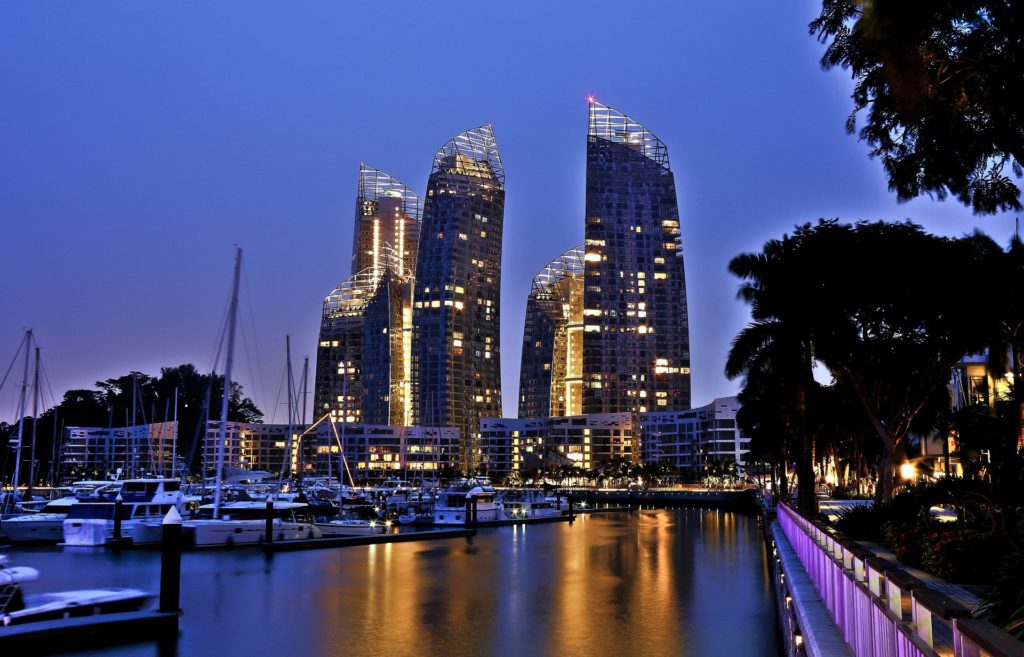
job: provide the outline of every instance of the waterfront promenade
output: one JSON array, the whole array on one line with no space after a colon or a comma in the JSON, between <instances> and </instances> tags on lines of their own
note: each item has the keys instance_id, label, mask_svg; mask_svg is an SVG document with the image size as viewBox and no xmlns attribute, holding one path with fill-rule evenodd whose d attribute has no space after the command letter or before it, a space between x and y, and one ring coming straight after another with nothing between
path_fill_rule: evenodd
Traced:
<instances>
[{"instance_id":1,"label":"waterfront promenade","mask_svg":"<svg viewBox=\"0 0 1024 657\"><path fill-rule=\"evenodd\" d=\"M784 503L777 507L777 520L771 521L772 566L784 648L786 655L824 657L1024 657L1024 644L987 622L973 618L976 608L968 605L976 601L969 592L932 577L919 578L920 570L912 572L876 547L847 539L830 527L805 518Z\"/></svg>"}]
</instances>

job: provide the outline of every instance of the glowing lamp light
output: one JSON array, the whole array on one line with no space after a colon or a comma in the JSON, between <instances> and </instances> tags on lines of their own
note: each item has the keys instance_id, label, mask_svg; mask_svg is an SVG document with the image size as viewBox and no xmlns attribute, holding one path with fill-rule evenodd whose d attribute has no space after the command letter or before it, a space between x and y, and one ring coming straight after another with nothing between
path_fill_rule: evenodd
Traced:
<instances>
[{"instance_id":1,"label":"glowing lamp light","mask_svg":"<svg viewBox=\"0 0 1024 657\"><path fill-rule=\"evenodd\" d=\"M913 463L907 462L900 465L900 475L902 479L909 480L915 478L916 474L917 474L916 467Z\"/></svg>"},{"instance_id":2,"label":"glowing lamp light","mask_svg":"<svg viewBox=\"0 0 1024 657\"><path fill-rule=\"evenodd\" d=\"M595 95L592 94L588 95L586 99L588 103L592 104L596 102L596 100Z\"/></svg>"}]
</instances>

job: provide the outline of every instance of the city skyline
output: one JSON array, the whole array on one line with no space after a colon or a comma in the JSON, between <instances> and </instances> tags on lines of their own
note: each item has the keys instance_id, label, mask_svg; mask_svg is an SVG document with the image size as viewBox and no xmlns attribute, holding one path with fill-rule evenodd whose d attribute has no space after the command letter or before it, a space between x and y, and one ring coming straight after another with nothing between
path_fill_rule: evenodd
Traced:
<instances>
[{"instance_id":1,"label":"city skyline","mask_svg":"<svg viewBox=\"0 0 1024 657\"><path fill-rule=\"evenodd\" d=\"M0 357L10 359L26 326L36 329L54 395L133 369L150 372L186 361L208 368L227 287L232 242L246 247L252 336L237 376L270 418L283 419L283 401L273 396L284 368L283 336L291 333L295 360L315 355L318 301L348 268L351 250L351 171L366 161L416 185L426 177L427 156L447 134L488 121L496 126L510 178L502 286L504 415L515 415L522 323L532 276L571 245L582 243L583 186L580 115L587 93L641 118L672 146L689 278L694 405L739 389L720 373L729 342L746 320L746 309L734 299L737 281L724 270L729 258L816 217L913 219L935 233L962 235L977 226L1005 243L1014 216L976 217L955 203L918 200L899 206L861 143L843 132L850 84L843 74L819 71L820 46L806 36L806 24L817 12L813 2L736 16L720 8L657 7L648 18L652 31L679 69L667 77L633 73L628 62L599 62L589 47L566 53L564 39L591 44L614 34L608 23L584 30L571 7L535 8L468 17L472 25L509 25L486 36L522 61L490 63L497 82L466 92L457 83L438 85L429 65L415 58L431 29L444 29L426 10L412 6L395 24L396 42L377 66L408 74L377 79L358 67L342 68L370 35L337 42L341 10L321 9L305 44L293 39L296 21L282 19L280 41L259 21L223 27L230 13L213 7L204 25L171 10L139 31L111 32L111 13L142 20L132 9L89 8L48 15L33 7L5 7L0 52L11 65L0 71L12 101L0 109L3 120L0 203L11 250L1 296L6 311L0 321ZM269 37L286 57L270 58L251 44ZM231 63L244 73L232 76L207 62ZM542 66L557 53L564 65L556 72ZM470 61L468 73L484 78L485 64ZM181 33L190 34L191 51L175 48ZM373 22L373 9L359 8L353 18ZM537 31L529 40L521 37L525 23ZM13 419L13 410L4 399L2 418ZM728 26L735 39L714 38ZM701 68L697 52L717 66ZM749 67L755 49L765 55Z\"/></svg>"}]
</instances>

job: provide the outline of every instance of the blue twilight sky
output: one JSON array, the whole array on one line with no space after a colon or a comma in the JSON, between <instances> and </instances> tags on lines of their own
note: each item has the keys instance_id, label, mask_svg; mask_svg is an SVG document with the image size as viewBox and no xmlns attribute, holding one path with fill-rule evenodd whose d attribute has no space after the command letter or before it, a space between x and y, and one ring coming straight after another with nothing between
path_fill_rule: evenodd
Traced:
<instances>
[{"instance_id":1,"label":"blue twilight sky","mask_svg":"<svg viewBox=\"0 0 1024 657\"><path fill-rule=\"evenodd\" d=\"M358 163L380 167L422 193L435 149L464 128L493 123L507 173L502 292L502 358L505 414L515 415L523 317L531 278L546 262L582 240L587 94L634 117L667 142L678 189L688 284L695 405L739 389L721 373L730 341L748 318L726 266L731 257L817 217L914 219L936 233L959 235L979 226L1005 244L1014 217L976 217L956 203L924 200L898 205L866 147L844 132L851 83L844 72L819 70L820 47L805 28L821 5L811 0L780 2L583 1L451 2L77 2L0 2L0 238L4 247L0 280L0 366L5 370L26 326L36 329L53 393L137 369L148 372L187 361L208 369L229 290L233 244L245 248L242 327L237 358L239 378L271 419L283 419L280 395L286 333L291 333L297 369L303 355L314 356L322 297L348 273ZM0 419L14 417L11 385L0 396Z\"/></svg>"}]
</instances>

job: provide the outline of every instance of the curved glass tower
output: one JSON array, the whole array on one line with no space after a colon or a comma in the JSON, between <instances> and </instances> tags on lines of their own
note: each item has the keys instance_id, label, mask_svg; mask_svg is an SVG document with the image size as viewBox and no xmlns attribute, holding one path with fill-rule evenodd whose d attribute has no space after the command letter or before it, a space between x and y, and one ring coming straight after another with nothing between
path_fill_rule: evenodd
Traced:
<instances>
[{"instance_id":1,"label":"curved glass tower","mask_svg":"<svg viewBox=\"0 0 1024 657\"><path fill-rule=\"evenodd\" d=\"M567 251L546 266L534 277L527 305L524 331L520 377L519 418L543 418L582 414L583 314L584 245L580 245Z\"/></svg>"},{"instance_id":2,"label":"curved glass tower","mask_svg":"<svg viewBox=\"0 0 1024 657\"><path fill-rule=\"evenodd\" d=\"M355 274L371 267L379 267L381 250L386 246L399 254L407 270L414 272L422 209L422 199L403 184L388 174L375 168L361 163L360 167L353 240L352 268L351 273Z\"/></svg>"},{"instance_id":3,"label":"curved glass tower","mask_svg":"<svg viewBox=\"0 0 1024 657\"><path fill-rule=\"evenodd\" d=\"M412 422L411 386L412 290L422 204L420 197L385 172L366 165L360 165L352 256L353 274L330 293L324 301L317 355L314 401L315 416L330 412L336 421L361 422L375 424L408 425Z\"/></svg>"},{"instance_id":4,"label":"curved glass tower","mask_svg":"<svg viewBox=\"0 0 1024 657\"><path fill-rule=\"evenodd\" d=\"M428 181L417 261L413 316L413 377L414 423L422 427L452 426L460 428L462 468L468 471L477 465L480 416L500 417L501 401L499 308L504 199L504 171L491 126L482 126L457 135L437 152Z\"/></svg>"},{"instance_id":5,"label":"curved glass tower","mask_svg":"<svg viewBox=\"0 0 1024 657\"><path fill-rule=\"evenodd\" d=\"M679 219L675 183L666 146L649 130L631 118L607 106L590 101L587 145L585 250L584 263L583 413L636 412L689 409L690 405L690 361L687 306L683 258L679 242Z\"/></svg>"}]
</instances>

